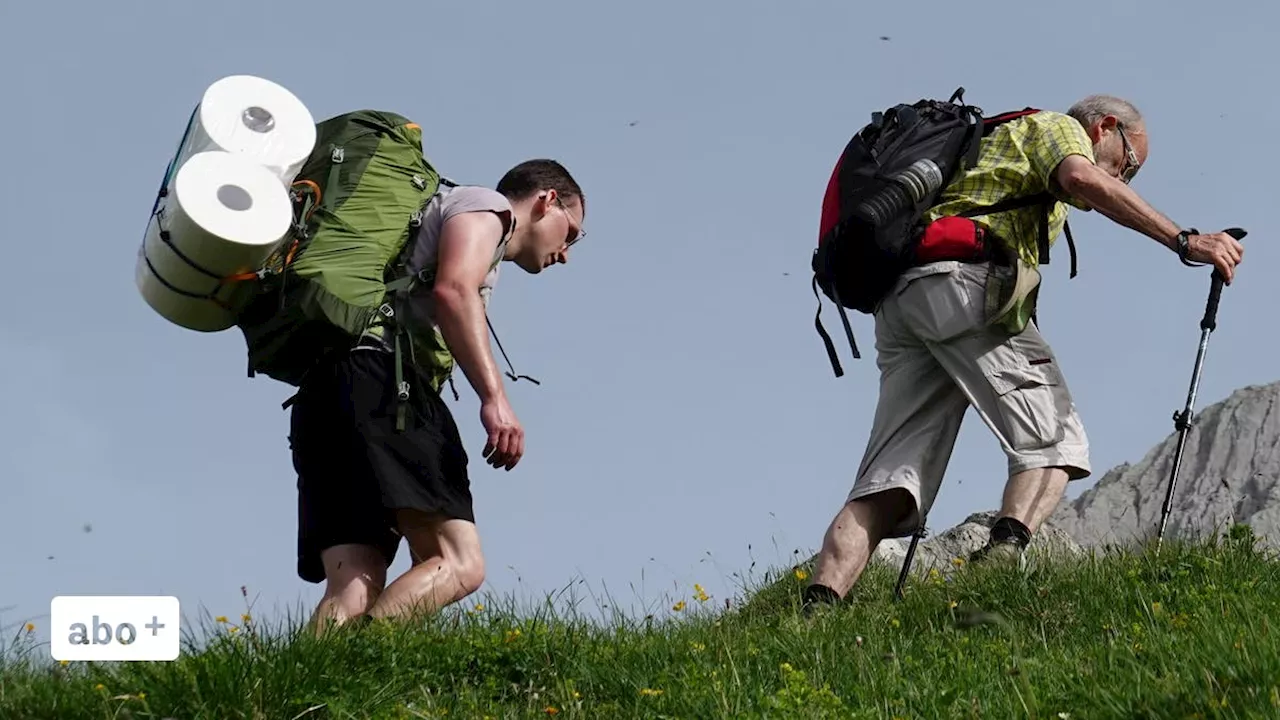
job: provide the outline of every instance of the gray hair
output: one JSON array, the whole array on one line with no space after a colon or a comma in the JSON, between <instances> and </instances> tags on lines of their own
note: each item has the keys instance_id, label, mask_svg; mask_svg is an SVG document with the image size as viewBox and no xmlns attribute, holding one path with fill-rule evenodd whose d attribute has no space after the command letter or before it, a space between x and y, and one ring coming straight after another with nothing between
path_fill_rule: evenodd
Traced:
<instances>
[{"instance_id":1,"label":"gray hair","mask_svg":"<svg viewBox=\"0 0 1280 720\"><path fill-rule=\"evenodd\" d=\"M1070 107L1067 114L1074 118L1087 128L1097 121L1108 115L1113 115L1126 127L1136 127L1142 124L1142 115L1132 103L1115 96L1100 94L1095 94L1082 99Z\"/></svg>"}]
</instances>

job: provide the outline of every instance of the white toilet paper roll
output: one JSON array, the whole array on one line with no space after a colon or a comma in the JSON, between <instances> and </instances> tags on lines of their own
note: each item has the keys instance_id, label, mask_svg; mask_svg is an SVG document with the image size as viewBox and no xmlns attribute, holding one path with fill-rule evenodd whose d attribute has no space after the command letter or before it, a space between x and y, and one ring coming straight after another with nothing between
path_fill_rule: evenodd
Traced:
<instances>
[{"instance_id":1,"label":"white toilet paper roll","mask_svg":"<svg viewBox=\"0 0 1280 720\"><path fill-rule=\"evenodd\" d=\"M249 75L236 75L222 78L208 87L194 112L186 138L180 146L174 168L180 168L187 158L201 152L217 150L243 155L271 170L286 187L290 185L314 147L316 140L315 121L306 107L293 93L272 81Z\"/></svg>"},{"instance_id":2,"label":"white toilet paper roll","mask_svg":"<svg viewBox=\"0 0 1280 720\"><path fill-rule=\"evenodd\" d=\"M135 279L139 291L151 309L175 324L195 331L212 332L228 329L234 322L234 310L251 286L241 282L221 283L221 279L256 271L286 236L293 217L288 194L274 174L243 156L219 151L208 151L191 156L174 174L167 195L149 223L138 254Z\"/></svg>"}]
</instances>

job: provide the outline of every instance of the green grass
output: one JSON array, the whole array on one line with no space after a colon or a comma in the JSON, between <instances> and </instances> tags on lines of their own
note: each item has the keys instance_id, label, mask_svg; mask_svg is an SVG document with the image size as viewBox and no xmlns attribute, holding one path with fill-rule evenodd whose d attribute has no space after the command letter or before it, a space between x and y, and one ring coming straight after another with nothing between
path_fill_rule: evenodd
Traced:
<instances>
[{"instance_id":1,"label":"green grass","mask_svg":"<svg viewBox=\"0 0 1280 720\"><path fill-rule=\"evenodd\" d=\"M1192 546L1166 544L1162 552L1116 551L1093 559L1035 566L1028 574L998 567L961 567L949 576L922 577L908 585L904 602L892 602L893 568L872 567L846 604L809 619L798 613L799 573L788 567L742 598L700 600L692 588L682 610L660 618L617 616L606 622L563 611L476 608L474 599L424 622L340 630L318 641L291 625L264 629L235 617L238 633L216 624L204 631L203 648L172 663L55 664L45 649L11 643L0 662L0 718L268 718L273 719L483 717L634 718L1209 718L1280 717L1280 563L1256 549L1249 536Z\"/></svg>"}]
</instances>

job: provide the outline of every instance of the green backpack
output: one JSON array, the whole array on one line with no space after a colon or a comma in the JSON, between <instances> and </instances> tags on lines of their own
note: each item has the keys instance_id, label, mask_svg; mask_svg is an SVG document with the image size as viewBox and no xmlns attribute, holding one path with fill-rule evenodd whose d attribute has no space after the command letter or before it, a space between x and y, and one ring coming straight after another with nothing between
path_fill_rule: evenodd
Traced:
<instances>
[{"instance_id":1,"label":"green backpack","mask_svg":"<svg viewBox=\"0 0 1280 720\"><path fill-rule=\"evenodd\" d=\"M294 225L289 238L255 275L252 296L236 320L247 344L249 377L259 373L297 387L309 370L329 353L351 348L364 336L381 337L393 332L398 399L398 427L402 430L409 387L402 372L406 347L411 362L429 375L435 393L451 375L454 361L440 332L415 331L412 336L395 322L406 296L418 286L432 282L429 272L416 277L407 271L408 250L426 207L443 185L451 186L424 157L421 128L398 114L363 109L318 122L316 147L293 182ZM493 264L501 260L501 246Z\"/></svg>"}]
</instances>

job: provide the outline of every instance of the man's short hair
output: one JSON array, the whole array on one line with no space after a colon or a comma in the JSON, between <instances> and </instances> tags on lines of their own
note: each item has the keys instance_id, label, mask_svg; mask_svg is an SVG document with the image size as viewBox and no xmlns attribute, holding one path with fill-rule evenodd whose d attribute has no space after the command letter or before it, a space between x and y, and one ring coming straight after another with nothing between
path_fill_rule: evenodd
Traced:
<instances>
[{"instance_id":1,"label":"man's short hair","mask_svg":"<svg viewBox=\"0 0 1280 720\"><path fill-rule=\"evenodd\" d=\"M554 189L563 198L578 197L585 215L585 197L579 185L564 166L555 160L547 159L533 159L521 163L510 169L499 181L496 187L497 191L513 201L524 199L541 190Z\"/></svg>"},{"instance_id":2,"label":"man's short hair","mask_svg":"<svg viewBox=\"0 0 1280 720\"><path fill-rule=\"evenodd\" d=\"M1093 123L1108 115L1114 115L1121 124L1127 127L1134 127L1142 122L1142 115L1132 103L1116 96L1101 94L1095 94L1087 97L1072 105L1067 114L1075 119L1086 128L1090 127Z\"/></svg>"}]
</instances>

